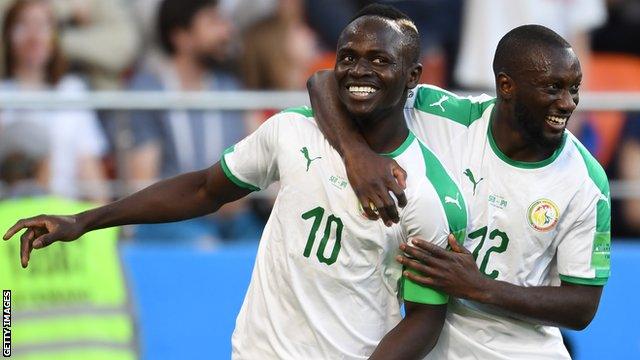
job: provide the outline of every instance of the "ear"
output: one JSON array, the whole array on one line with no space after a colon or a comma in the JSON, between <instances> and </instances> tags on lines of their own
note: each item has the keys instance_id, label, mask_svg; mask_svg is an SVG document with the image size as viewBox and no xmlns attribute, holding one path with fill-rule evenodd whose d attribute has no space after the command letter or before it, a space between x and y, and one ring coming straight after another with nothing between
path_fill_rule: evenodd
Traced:
<instances>
[{"instance_id":1,"label":"ear","mask_svg":"<svg viewBox=\"0 0 640 360\"><path fill-rule=\"evenodd\" d=\"M516 88L514 80L508 75L501 71L496 78L496 92L499 98L507 99L511 99L514 95Z\"/></svg>"},{"instance_id":2,"label":"ear","mask_svg":"<svg viewBox=\"0 0 640 360\"><path fill-rule=\"evenodd\" d=\"M414 63L410 69L409 74L407 81L407 88L411 89L417 86L421 77L422 71L422 64L420 63Z\"/></svg>"}]
</instances>

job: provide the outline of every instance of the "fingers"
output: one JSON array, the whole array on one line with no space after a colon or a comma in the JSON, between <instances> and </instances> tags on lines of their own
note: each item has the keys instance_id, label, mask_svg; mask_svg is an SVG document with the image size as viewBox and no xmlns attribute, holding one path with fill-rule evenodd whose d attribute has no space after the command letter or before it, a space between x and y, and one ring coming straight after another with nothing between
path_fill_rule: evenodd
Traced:
<instances>
[{"instance_id":1,"label":"fingers","mask_svg":"<svg viewBox=\"0 0 640 360\"><path fill-rule=\"evenodd\" d=\"M386 203L379 211L379 214L386 226L390 226L394 223L399 223L399 215L396 206L395 201L394 203L392 199L390 204Z\"/></svg>"},{"instance_id":2,"label":"fingers","mask_svg":"<svg viewBox=\"0 0 640 360\"><path fill-rule=\"evenodd\" d=\"M377 213L377 207L376 209L372 209L372 205L374 208L375 206L372 202L371 203L367 197L359 197L359 202L360 200L361 207L364 212L365 216L370 220L377 220L379 217Z\"/></svg>"},{"instance_id":3,"label":"fingers","mask_svg":"<svg viewBox=\"0 0 640 360\"><path fill-rule=\"evenodd\" d=\"M50 233L49 233L39 237L33 241L33 248L36 249L40 249L45 247L49 245L55 241L55 239L54 234Z\"/></svg>"},{"instance_id":4,"label":"fingers","mask_svg":"<svg viewBox=\"0 0 640 360\"><path fill-rule=\"evenodd\" d=\"M436 284L432 278L415 273L411 271L404 271L403 274L404 276L412 281L421 285L426 286L432 287Z\"/></svg>"},{"instance_id":5,"label":"fingers","mask_svg":"<svg viewBox=\"0 0 640 360\"><path fill-rule=\"evenodd\" d=\"M417 238L410 238L409 241L410 245L413 245L413 247L407 246L408 249L412 248L416 252L422 251L420 250L425 251L433 257L440 258L444 258L448 257L449 253L446 249L440 247L424 240Z\"/></svg>"},{"instance_id":6,"label":"fingers","mask_svg":"<svg viewBox=\"0 0 640 360\"><path fill-rule=\"evenodd\" d=\"M454 235L449 233L448 238L448 243L452 251L458 253L467 254L471 254L469 250L468 250L463 246L458 243Z\"/></svg>"},{"instance_id":7,"label":"fingers","mask_svg":"<svg viewBox=\"0 0 640 360\"><path fill-rule=\"evenodd\" d=\"M394 161L394 165L392 169L392 174L395 179L397 183L403 190L406 189L406 181L407 175L406 171L402 168Z\"/></svg>"},{"instance_id":8,"label":"fingers","mask_svg":"<svg viewBox=\"0 0 640 360\"><path fill-rule=\"evenodd\" d=\"M31 243L34 237L34 233L32 229L28 229L28 230L24 232L20 238L20 256L21 266L25 269L27 266L30 258L31 248Z\"/></svg>"},{"instance_id":9,"label":"fingers","mask_svg":"<svg viewBox=\"0 0 640 360\"><path fill-rule=\"evenodd\" d=\"M405 256L398 255L395 260L407 268L417 271L424 274L429 272L429 270L428 266L424 263L420 261L413 259L411 259Z\"/></svg>"},{"instance_id":10,"label":"fingers","mask_svg":"<svg viewBox=\"0 0 640 360\"><path fill-rule=\"evenodd\" d=\"M21 220L17 222L13 225L13 226L9 228L3 237L4 240L8 240L16 234L17 232L26 227L25 222L26 220Z\"/></svg>"}]
</instances>

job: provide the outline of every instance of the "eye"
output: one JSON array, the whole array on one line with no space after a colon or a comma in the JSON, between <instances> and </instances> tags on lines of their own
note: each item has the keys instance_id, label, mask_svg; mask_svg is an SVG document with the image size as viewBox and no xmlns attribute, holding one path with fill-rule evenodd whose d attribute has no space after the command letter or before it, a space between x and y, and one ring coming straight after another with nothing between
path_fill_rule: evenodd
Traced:
<instances>
[{"instance_id":1,"label":"eye","mask_svg":"<svg viewBox=\"0 0 640 360\"><path fill-rule=\"evenodd\" d=\"M575 84L577 85L573 85L570 89L570 91L572 94L576 94L578 93L580 88L580 84Z\"/></svg>"},{"instance_id":2,"label":"eye","mask_svg":"<svg viewBox=\"0 0 640 360\"><path fill-rule=\"evenodd\" d=\"M344 62L351 62L355 61L355 58L351 55L344 55L343 57L342 55L341 61Z\"/></svg>"},{"instance_id":3,"label":"eye","mask_svg":"<svg viewBox=\"0 0 640 360\"><path fill-rule=\"evenodd\" d=\"M383 65L388 63L385 58L377 57L372 60L373 65L374 64L379 65Z\"/></svg>"}]
</instances>

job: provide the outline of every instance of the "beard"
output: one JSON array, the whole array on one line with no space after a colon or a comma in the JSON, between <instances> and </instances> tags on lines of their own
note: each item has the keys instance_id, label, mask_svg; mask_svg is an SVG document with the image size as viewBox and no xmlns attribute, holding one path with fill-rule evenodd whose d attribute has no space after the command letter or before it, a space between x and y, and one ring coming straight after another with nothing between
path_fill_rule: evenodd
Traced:
<instances>
[{"instance_id":1,"label":"beard","mask_svg":"<svg viewBox=\"0 0 640 360\"><path fill-rule=\"evenodd\" d=\"M536 119L536 118L522 102L516 100L514 108L515 116L515 124L518 130L526 141L540 147L551 147L556 148L562 143L562 136L558 137L559 138L545 136L543 130L544 126L544 122Z\"/></svg>"}]
</instances>

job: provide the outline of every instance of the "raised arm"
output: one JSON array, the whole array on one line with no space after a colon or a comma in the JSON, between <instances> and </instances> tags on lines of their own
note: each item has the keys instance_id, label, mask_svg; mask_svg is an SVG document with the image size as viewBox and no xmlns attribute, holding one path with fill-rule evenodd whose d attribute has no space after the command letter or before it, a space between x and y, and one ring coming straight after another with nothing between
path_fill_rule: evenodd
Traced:
<instances>
[{"instance_id":1,"label":"raised arm","mask_svg":"<svg viewBox=\"0 0 640 360\"><path fill-rule=\"evenodd\" d=\"M597 310L603 286L576 285L564 282L559 286L544 286L526 287L491 279L480 273L471 253L459 244L450 236L449 243L453 251L446 251L425 241L414 239L414 247L402 245L400 249L416 260L402 257L397 258L403 265L421 274L405 271L405 275L414 282L440 290L452 296L482 303L510 313L515 317L542 325L548 325L579 330L586 328L593 318Z\"/></svg>"},{"instance_id":2,"label":"raised arm","mask_svg":"<svg viewBox=\"0 0 640 360\"><path fill-rule=\"evenodd\" d=\"M7 231L3 238L8 240L22 229L28 229L21 237L21 263L23 267L27 266L32 249L42 248L56 241L73 241L87 232L98 229L129 224L171 222L197 217L214 212L223 205L247 195L251 191L235 185L224 175L220 162L208 169L187 173L159 182L129 196L101 207L70 216L41 215L19 221Z\"/></svg>"},{"instance_id":3,"label":"raised arm","mask_svg":"<svg viewBox=\"0 0 640 360\"><path fill-rule=\"evenodd\" d=\"M405 301L405 309L406 315L404 319L382 339L378 346L369 359L376 360L391 359L395 360L406 359L421 359L433 349L438 339L444 323L447 304L437 305L432 305L416 303Z\"/></svg>"},{"instance_id":4,"label":"raised arm","mask_svg":"<svg viewBox=\"0 0 640 360\"><path fill-rule=\"evenodd\" d=\"M393 198L390 192L398 199L398 205L402 207L406 206L406 198L403 191L405 187L406 173L393 159L379 155L372 151L339 101L337 94L337 85L333 72L329 70L316 72L309 80L307 85L315 118L321 130L329 142L343 156L349 180L369 219L375 220L380 216L387 226L399 221L398 212Z\"/></svg>"}]
</instances>

